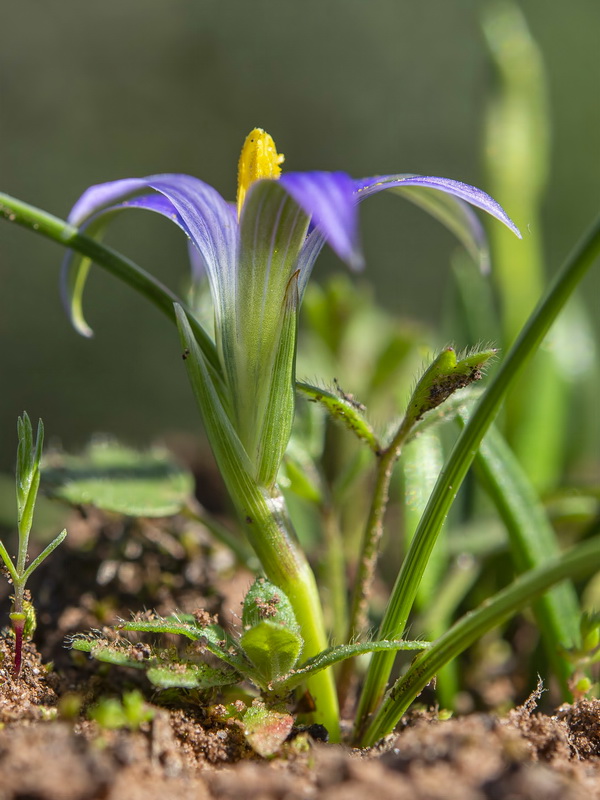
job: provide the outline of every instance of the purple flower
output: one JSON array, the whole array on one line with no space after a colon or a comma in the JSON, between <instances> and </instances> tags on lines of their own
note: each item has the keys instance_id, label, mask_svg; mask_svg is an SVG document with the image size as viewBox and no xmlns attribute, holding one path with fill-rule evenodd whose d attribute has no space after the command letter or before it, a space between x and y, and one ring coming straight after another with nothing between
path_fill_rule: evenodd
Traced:
<instances>
[{"instance_id":1,"label":"purple flower","mask_svg":"<svg viewBox=\"0 0 600 800\"><path fill-rule=\"evenodd\" d=\"M403 195L430 212L450 228L485 268L486 252L484 232L472 206L487 212L520 236L519 231L498 203L479 189L452 179L405 174L381 176L357 180L342 172L288 172L280 176L282 159L269 135L257 128L248 135L239 163L237 207L227 201L210 185L187 175L165 174L136 179L125 179L90 187L74 205L68 220L91 236L99 235L115 213L132 208L151 210L175 222L185 232L194 248L193 271L208 276L215 311L215 343L222 370L220 396L242 444L264 486L273 481L288 438L293 414L293 380L296 313L315 260L325 242L354 270L364 266L359 238L358 205L364 199L385 189ZM75 327L86 336L91 334L81 312L81 296L90 262L71 252L67 255L63 270L63 292L68 310Z\"/></svg>"},{"instance_id":2,"label":"purple flower","mask_svg":"<svg viewBox=\"0 0 600 800\"><path fill-rule=\"evenodd\" d=\"M342 172L288 172L279 177L279 165L283 159L275 150L271 137L258 128L249 135L245 145L268 142L271 170L258 168L251 176L242 176L242 158L240 165L240 186L238 190L238 213L213 187L194 177L178 174L164 174L135 179L119 180L90 187L75 204L68 221L93 235L100 233L115 212L128 208L139 208L154 211L172 220L186 233L196 251L195 268L205 272L209 279L218 319L226 314L235 293L241 258L246 256L240 233L249 215L250 199L260 188L263 179L277 180L279 189L276 213L270 213L268 221L273 230L264 230L265 209L252 209L250 222L267 234L274 248L277 243L277 226L282 224L281 214L288 198L292 199L298 214L303 214L310 223L298 252L288 253L285 259L288 271L285 282L298 269L298 284L301 296L321 246L327 243L352 269L359 269L364 265L359 239L358 204L367 197L384 190L391 190L424 207L452 230L485 269L487 256L483 229L471 206L477 207L499 220L520 237L519 230L497 202L480 189L453 179L409 174L398 174L355 179ZM73 297L72 277L79 258L70 252L64 263L63 284L67 300ZM89 330L81 320L74 320L81 333L90 334ZM265 248L261 242L261 256Z\"/></svg>"}]
</instances>

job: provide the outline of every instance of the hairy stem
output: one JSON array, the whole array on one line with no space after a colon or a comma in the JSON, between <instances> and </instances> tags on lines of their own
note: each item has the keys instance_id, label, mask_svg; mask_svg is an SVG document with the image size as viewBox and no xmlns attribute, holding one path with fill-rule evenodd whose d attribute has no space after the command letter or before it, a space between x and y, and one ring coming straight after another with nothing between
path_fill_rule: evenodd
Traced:
<instances>
[{"instance_id":1,"label":"hairy stem","mask_svg":"<svg viewBox=\"0 0 600 800\"><path fill-rule=\"evenodd\" d=\"M398 428L389 445L380 452L378 458L374 491L364 533L351 605L349 622L345 642L352 643L363 633L367 626L369 602L383 528L383 522L389 498L389 488L394 466L400 455L402 446L411 429L411 420L406 416ZM345 705L352 682L355 668L355 659L348 659L342 665L338 681L338 695L341 706Z\"/></svg>"}]
</instances>

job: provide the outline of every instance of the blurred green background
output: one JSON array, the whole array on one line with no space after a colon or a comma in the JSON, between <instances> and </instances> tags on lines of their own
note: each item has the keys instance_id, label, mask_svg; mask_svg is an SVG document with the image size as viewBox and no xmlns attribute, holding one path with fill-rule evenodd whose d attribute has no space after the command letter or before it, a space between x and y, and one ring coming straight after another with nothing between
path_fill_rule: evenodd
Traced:
<instances>
[{"instance_id":1,"label":"blurred green background","mask_svg":"<svg viewBox=\"0 0 600 800\"><path fill-rule=\"evenodd\" d=\"M495 77L481 30L481 13L488 4L479 0L429 0L425 3L402 3L395 0L109 0L99 3L77 0L23 0L3 4L0 26L0 189L64 217L88 184L167 171L195 174L234 198L238 152L246 133L256 125L272 133L290 169L343 169L356 176L398 172L444 175L486 187L481 146L485 112ZM177 338L170 324L130 291L96 269L90 280L86 308L96 338L84 341L70 329L59 302L57 282L62 253L58 246L4 223L0 225L0 470L12 467L16 442L16 416L24 410L44 419L49 438L58 437L68 449L78 447L95 431L113 432L131 443L145 444L165 432L198 431L197 413L182 365ZM542 221L548 272L554 271L597 211L600 180L599 138L600 4L597 0L572 0L568 7L555 0L525 0L520 4L546 64L551 107L551 163ZM383 305L397 312L435 324L442 314L450 279L447 262L454 246L451 236L423 213L396 199L378 196L361 209L368 271ZM182 287L187 271L186 243L178 230L153 215L131 214L117 220L107 240L177 290ZM598 312L598 270L583 286L592 310ZM339 267L331 253L323 253L316 275ZM527 237L530 220L515 218Z\"/></svg>"}]
</instances>

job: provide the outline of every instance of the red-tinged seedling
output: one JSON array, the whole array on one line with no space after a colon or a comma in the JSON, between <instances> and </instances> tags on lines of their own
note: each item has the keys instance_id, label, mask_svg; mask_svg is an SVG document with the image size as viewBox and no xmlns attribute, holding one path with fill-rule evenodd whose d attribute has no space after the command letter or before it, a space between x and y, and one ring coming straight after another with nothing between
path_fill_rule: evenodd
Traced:
<instances>
[{"instance_id":1,"label":"red-tinged seedling","mask_svg":"<svg viewBox=\"0 0 600 800\"><path fill-rule=\"evenodd\" d=\"M0 554L14 588L13 601L10 616L15 639L14 675L18 677L21 667L23 642L30 638L36 628L35 611L26 591L26 583L33 572L53 551L66 538L66 530L62 531L42 552L31 564L27 567L29 535L32 525L36 499L40 481L40 463L42 452L44 433L43 422L39 419L36 437L34 442L32 426L28 416L25 412L17 422L18 442L16 477L16 488L18 515L18 552L15 566L4 545L0 540Z\"/></svg>"}]
</instances>

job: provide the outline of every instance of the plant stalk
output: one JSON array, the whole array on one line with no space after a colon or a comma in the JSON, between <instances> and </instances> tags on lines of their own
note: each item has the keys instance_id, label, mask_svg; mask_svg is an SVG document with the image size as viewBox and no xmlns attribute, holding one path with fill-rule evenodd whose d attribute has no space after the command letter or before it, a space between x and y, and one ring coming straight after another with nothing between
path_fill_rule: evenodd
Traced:
<instances>
[{"instance_id":1,"label":"plant stalk","mask_svg":"<svg viewBox=\"0 0 600 800\"><path fill-rule=\"evenodd\" d=\"M348 628L345 641L349 643L356 641L367 627L369 601L383 529L383 522L389 498L389 488L394 466L400 455L402 446L412 427L408 414L402 421L388 446L378 454L377 468L373 495L363 538L351 606ZM338 682L338 696L341 707L345 706L352 683L355 669L355 659L348 659L341 666Z\"/></svg>"}]
</instances>

